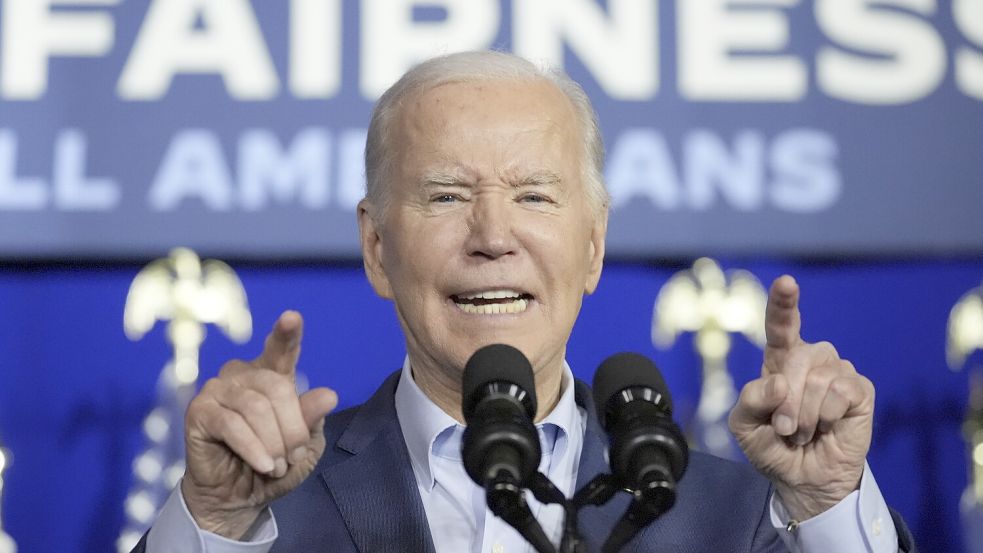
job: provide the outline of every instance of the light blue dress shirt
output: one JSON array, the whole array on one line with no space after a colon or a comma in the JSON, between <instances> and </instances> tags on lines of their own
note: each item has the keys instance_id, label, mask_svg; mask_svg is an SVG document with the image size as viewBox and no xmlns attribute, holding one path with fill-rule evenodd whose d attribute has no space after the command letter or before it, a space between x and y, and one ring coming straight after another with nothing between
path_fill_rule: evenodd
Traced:
<instances>
[{"instance_id":1,"label":"light blue dress shirt","mask_svg":"<svg viewBox=\"0 0 983 553\"><path fill-rule=\"evenodd\" d=\"M489 512L486 506L484 490L472 481L465 471L461 457L461 443L464 427L438 407L422 392L413 379L407 359L395 395L395 406L437 553L532 553L534 549L511 526ZM559 402L547 417L536 425L543 454L538 468L568 497L573 495L587 415L575 404L572 372L565 366ZM541 505L527 490L526 498L533 513L553 543L559 543L563 527L563 508L557 505Z\"/></svg>"},{"instance_id":2,"label":"light blue dress shirt","mask_svg":"<svg viewBox=\"0 0 983 553\"><path fill-rule=\"evenodd\" d=\"M428 398L415 383L407 359L395 396L395 406L437 552L526 553L534 550L514 530L487 510L482 490L466 475L460 457L461 426ZM791 553L897 553L898 547L897 534L890 513L870 470L866 463L860 487L831 509L800 524L794 535L785 531L787 516L785 509L773 495L771 502L771 521ZM275 518L267 508L249 540L245 542L228 539L198 528L177 486L166 502L148 536L146 553L268 553L278 534ZM569 498L575 485L587 416L574 402L573 381L569 368L565 367L560 400L552 412L537 425L543 450L540 468ZM562 529L562 510L555 506L543 506L530 497L530 505L551 541L558 543Z\"/></svg>"}]
</instances>

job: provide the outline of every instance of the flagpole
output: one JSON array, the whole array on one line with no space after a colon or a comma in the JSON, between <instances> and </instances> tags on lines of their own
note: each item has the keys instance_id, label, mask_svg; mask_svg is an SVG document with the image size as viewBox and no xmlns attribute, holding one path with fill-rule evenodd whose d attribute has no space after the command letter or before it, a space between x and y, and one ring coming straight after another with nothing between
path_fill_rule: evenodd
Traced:
<instances>
[{"instance_id":1,"label":"flagpole","mask_svg":"<svg viewBox=\"0 0 983 553\"><path fill-rule=\"evenodd\" d=\"M138 273L130 287L124 312L124 329L130 339L139 340L160 320L167 320L166 336L173 349L172 359L166 363L157 380L155 406L143 420L144 448L133 462L133 483L124 504L126 523L117 541L118 552L129 552L150 526L158 510L185 473L183 430L184 414L197 389L199 351L206 335L205 324L214 324L233 340L242 343L250 338L252 325L244 288L232 269L222 262L211 260L203 262L188 248L176 248L167 258L154 261Z\"/></svg>"},{"instance_id":2,"label":"flagpole","mask_svg":"<svg viewBox=\"0 0 983 553\"><path fill-rule=\"evenodd\" d=\"M969 373L969 403L963 427L963 435L966 442L969 460L969 483L962 496L960 503L960 514L967 553L983 553L983 366L976 365ZM983 348L983 284L964 294L951 309L947 327L946 352L947 363L952 370L961 370L972 353Z\"/></svg>"}]
</instances>

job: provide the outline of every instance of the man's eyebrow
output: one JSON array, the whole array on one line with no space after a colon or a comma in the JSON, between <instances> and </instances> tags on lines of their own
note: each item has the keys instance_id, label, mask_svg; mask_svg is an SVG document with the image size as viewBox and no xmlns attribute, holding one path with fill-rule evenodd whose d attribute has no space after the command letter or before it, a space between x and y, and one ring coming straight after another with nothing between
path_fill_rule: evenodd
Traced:
<instances>
[{"instance_id":1,"label":"man's eyebrow","mask_svg":"<svg viewBox=\"0 0 983 553\"><path fill-rule=\"evenodd\" d=\"M468 179L452 172L442 171L437 170L424 173L419 180L425 186L471 187L471 184ZM562 179L557 173L550 171L539 171L521 177L513 178L508 180L513 188L517 188L525 186L556 186L562 184Z\"/></svg>"},{"instance_id":2,"label":"man's eyebrow","mask_svg":"<svg viewBox=\"0 0 983 553\"><path fill-rule=\"evenodd\" d=\"M541 171L523 177L519 179L514 180L512 185L513 187L532 186L556 186L561 184L562 180L558 174L550 171Z\"/></svg>"},{"instance_id":3,"label":"man's eyebrow","mask_svg":"<svg viewBox=\"0 0 983 553\"><path fill-rule=\"evenodd\" d=\"M469 186L466 180L455 174L443 171L431 171L422 175L420 181L425 186L445 186L464 187Z\"/></svg>"}]
</instances>

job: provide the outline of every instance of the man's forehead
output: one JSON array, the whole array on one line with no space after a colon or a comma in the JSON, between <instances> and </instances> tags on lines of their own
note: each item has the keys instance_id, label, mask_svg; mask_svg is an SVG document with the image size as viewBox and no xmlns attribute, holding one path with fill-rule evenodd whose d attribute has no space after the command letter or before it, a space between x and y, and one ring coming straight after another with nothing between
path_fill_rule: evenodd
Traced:
<instances>
[{"instance_id":1,"label":"man's forehead","mask_svg":"<svg viewBox=\"0 0 983 553\"><path fill-rule=\"evenodd\" d=\"M582 154L579 128L571 102L554 84L544 79L528 80L503 80L447 83L418 93L402 104L391 142L398 160L397 165L408 179L419 184L439 184L476 183L491 179L517 186L523 184L553 185L576 178L570 171L576 171Z\"/></svg>"},{"instance_id":2,"label":"man's forehead","mask_svg":"<svg viewBox=\"0 0 983 553\"><path fill-rule=\"evenodd\" d=\"M476 137L484 133L504 132L518 140L527 138L539 143L562 141L579 135L579 126L570 102L552 83L533 81L490 81L450 83L416 94L409 102L404 102L396 116L394 131L400 135L393 145L404 149L408 146L418 147L421 140L440 140L451 135L460 138Z\"/></svg>"},{"instance_id":3,"label":"man's forehead","mask_svg":"<svg viewBox=\"0 0 983 553\"><path fill-rule=\"evenodd\" d=\"M450 120L466 115L491 112L497 108L508 110L512 108L534 108L542 112L549 112L557 121L566 119L572 122L575 118L575 112L569 99L554 83L542 78L528 79L453 81L422 89L411 96L410 101L405 103L399 114L404 117L426 111L430 117L437 113Z\"/></svg>"}]
</instances>

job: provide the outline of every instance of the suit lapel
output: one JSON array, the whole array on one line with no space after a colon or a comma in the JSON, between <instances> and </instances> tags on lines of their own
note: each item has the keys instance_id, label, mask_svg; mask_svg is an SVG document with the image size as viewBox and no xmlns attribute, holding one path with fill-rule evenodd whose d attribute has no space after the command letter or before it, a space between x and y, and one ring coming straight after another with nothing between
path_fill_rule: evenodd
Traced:
<instances>
[{"instance_id":1,"label":"suit lapel","mask_svg":"<svg viewBox=\"0 0 983 553\"><path fill-rule=\"evenodd\" d=\"M391 375L370 400L361 407L337 442L336 447L350 454L348 458L324 469L320 475L335 501L356 546L361 552L435 552L424 509L416 484L409 457L396 416L393 397L399 377L398 372Z\"/></svg>"},{"instance_id":2,"label":"suit lapel","mask_svg":"<svg viewBox=\"0 0 983 553\"><path fill-rule=\"evenodd\" d=\"M590 390L583 382L577 381L575 391L576 403L587 411L587 421L577 478L576 490L580 490L597 475L610 472L605 455L607 447L607 438L596 416ZM612 528L624 512L628 504L627 495L619 492L611 501L600 507L586 507L580 513L578 520L582 536L587 540L591 551L598 551Z\"/></svg>"}]
</instances>

